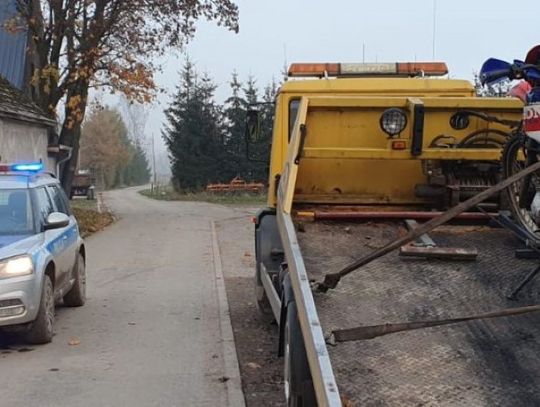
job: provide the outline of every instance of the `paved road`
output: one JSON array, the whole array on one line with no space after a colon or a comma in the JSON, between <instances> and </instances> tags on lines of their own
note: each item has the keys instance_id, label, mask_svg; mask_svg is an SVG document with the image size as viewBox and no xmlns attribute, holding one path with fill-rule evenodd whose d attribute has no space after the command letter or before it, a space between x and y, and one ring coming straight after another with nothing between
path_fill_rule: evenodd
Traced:
<instances>
[{"instance_id":1,"label":"paved road","mask_svg":"<svg viewBox=\"0 0 540 407\"><path fill-rule=\"evenodd\" d=\"M211 221L244 215L242 210L201 203L160 202L141 197L133 188L106 194L106 202L119 217L118 222L87 240L88 262L88 302L83 308L73 309L60 307L57 311L57 333L52 344L28 348L19 343L0 353L0 382L2 386L0 406L18 407L41 406L240 406L237 376L228 381L223 377L231 374L229 361L235 362L235 353L221 341L223 327L228 321L221 320L214 267ZM81 344L69 345L74 337Z\"/></svg>"}]
</instances>

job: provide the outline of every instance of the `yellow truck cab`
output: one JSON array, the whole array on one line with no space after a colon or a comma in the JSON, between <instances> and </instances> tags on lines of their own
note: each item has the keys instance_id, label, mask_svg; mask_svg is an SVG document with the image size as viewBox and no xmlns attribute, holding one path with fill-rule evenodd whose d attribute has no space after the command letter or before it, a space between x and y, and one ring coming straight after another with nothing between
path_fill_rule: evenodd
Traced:
<instances>
[{"instance_id":1,"label":"yellow truck cab","mask_svg":"<svg viewBox=\"0 0 540 407\"><path fill-rule=\"evenodd\" d=\"M255 229L257 303L261 312L278 322L280 337L279 355L284 357L285 395L289 406L442 405L528 405L540 384L539 338L540 326L534 316L412 331L365 340L332 341L334 331L346 328L464 314L502 308L508 303L503 291L521 278L512 272L527 267L532 260L514 258L514 251L520 244L504 229L491 227L490 218L505 206L499 195L460 215L457 222L438 229L397 253L391 253L348 276L334 289L324 293L313 290L326 274L338 270L428 219L501 181L500 153L521 116L522 104L518 99L477 97L472 83L448 78L445 63L387 63L383 64L292 64L288 79L277 94L269 173L268 207L257 215ZM247 120L251 139L257 141L256 125ZM492 115L501 119L497 124L489 119ZM538 294L529 292L527 302Z\"/></svg>"}]
</instances>

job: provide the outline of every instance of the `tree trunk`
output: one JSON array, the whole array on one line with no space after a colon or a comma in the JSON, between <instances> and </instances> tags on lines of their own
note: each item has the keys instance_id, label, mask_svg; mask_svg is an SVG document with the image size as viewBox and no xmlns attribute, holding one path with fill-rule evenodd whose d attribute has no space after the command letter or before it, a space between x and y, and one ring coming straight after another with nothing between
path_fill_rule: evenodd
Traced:
<instances>
[{"instance_id":1,"label":"tree trunk","mask_svg":"<svg viewBox=\"0 0 540 407\"><path fill-rule=\"evenodd\" d=\"M61 169L61 182L67 196L71 196L71 189L78 163L81 128L82 123L78 123L71 129L67 129L65 123L62 129L60 140L60 143L72 147L72 154L70 159L65 163Z\"/></svg>"},{"instance_id":2,"label":"tree trunk","mask_svg":"<svg viewBox=\"0 0 540 407\"><path fill-rule=\"evenodd\" d=\"M59 140L60 144L72 147L72 154L70 159L66 162L61 170L61 183L67 195L71 197L71 189L78 163L80 142L82 123L84 118L88 96L88 92L89 84L85 81L81 81L67 94L65 109L65 117ZM77 98L78 103L69 103L73 98Z\"/></svg>"}]
</instances>

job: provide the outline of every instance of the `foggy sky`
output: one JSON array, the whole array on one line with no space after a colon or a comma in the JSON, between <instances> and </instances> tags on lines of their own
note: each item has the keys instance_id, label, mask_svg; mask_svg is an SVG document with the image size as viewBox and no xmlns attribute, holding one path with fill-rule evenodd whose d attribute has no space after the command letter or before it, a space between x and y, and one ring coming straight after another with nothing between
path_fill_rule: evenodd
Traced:
<instances>
[{"instance_id":1,"label":"foggy sky","mask_svg":"<svg viewBox=\"0 0 540 407\"><path fill-rule=\"evenodd\" d=\"M339 0L330 1L308 0L240 0L240 34L235 34L208 22L199 23L195 39L184 50L196 64L199 70L208 72L219 86L216 96L220 102L227 98L231 72L236 70L242 80L253 74L261 88L274 77L279 81L284 62L362 62L362 50L365 45L365 62L431 61L433 56L433 42L435 38L435 60L447 61L451 78L472 79L474 71L478 71L483 61L491 56L509 60L524 57L528 49L540 42L540 24L538 20L538 2L527 0L519 2L477 0L423 0L412 2L392 0L381 1ZM160 134L164 118L163 113L174 93L183 59L178 52L165 59L163 72L156 76L158 84L166 88L169 93L160 96L152 108L146 132L155 134L161 161L165 160ZM434 3L435 7L435 31L434 26Z\"/></svg>"}]
</instances>

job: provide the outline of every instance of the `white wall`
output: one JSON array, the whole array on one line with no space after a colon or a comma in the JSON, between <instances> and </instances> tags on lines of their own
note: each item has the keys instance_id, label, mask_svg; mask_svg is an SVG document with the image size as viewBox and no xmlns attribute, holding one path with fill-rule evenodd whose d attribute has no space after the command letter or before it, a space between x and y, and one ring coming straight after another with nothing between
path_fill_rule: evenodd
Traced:
<instances>
[{"instance_id":1,"label":"white wall","mask_svg":"<svg viewBox=\"0 0 540 407\"><path fill-rule=\"evenodd\" d=\"M0 163L28 162L33 162L41 160L43 161L46 171L56 174L56 159L47 156L48 135L46 127L14 120L4 119L0 118Z\"/></svg>"}]
</instances>

